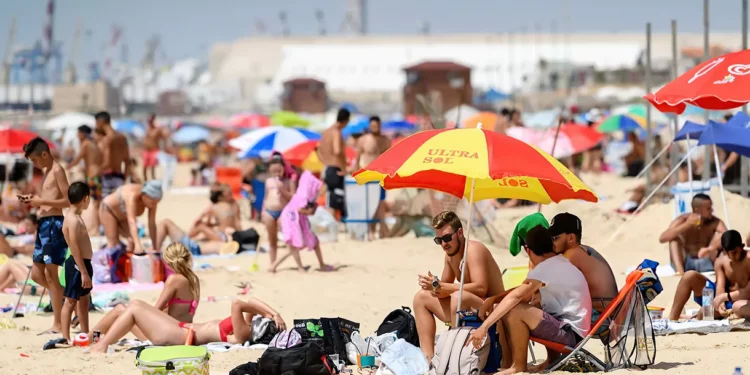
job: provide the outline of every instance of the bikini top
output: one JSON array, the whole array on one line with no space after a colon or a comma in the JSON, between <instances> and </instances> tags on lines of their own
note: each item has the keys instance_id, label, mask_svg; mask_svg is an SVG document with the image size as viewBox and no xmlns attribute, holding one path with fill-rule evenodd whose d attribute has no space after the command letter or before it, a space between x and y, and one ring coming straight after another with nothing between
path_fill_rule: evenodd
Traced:
<instances>
[{"instance_id":1,"label":"bikini top","mask_svg":"<svg viewBox=\"0 0 750 375\"><path fill-rule=\"evenodd\" d=\"M190 315L194 315L196 310L198 306L198 301L196 300L184 300L177 298L173 298L168 301L167 307L174 304L189 304L190 306L189 313Z\"/></svg>"}]
</instances>

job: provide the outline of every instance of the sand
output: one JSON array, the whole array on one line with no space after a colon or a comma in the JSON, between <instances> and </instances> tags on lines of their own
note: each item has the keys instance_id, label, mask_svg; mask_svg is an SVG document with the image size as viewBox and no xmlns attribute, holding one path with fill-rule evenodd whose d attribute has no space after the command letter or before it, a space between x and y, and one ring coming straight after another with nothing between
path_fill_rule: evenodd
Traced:
<instances>
[{"instance_id":1,"label":"sand","mask_svg":"<svg viewBox=\"0 0 750 375\"><path fill-rule=\"evenodd\" d=\"M268 256L259 257L261 272L249 272L253 256L239 256L230 260L213 259L199 262L212 264L214 269L200 272L203 296L235 296L239 290L234 284L245 280L253 283L249 294L264 300L280 311L289 326L294 318L341 317L360 322L362 333L374 332L388 312L401 306L411 306L413 295L417 289L416 274L431 271L436 274L441 270L442 252L430 239L408 237L368 242L358 242L346 239L342 233L339 242L323 245L326 261L344 266L339 272L327 274L315 271L317 264L312 253L303 253L303 261L314 267L305 275L287 268L274 275L266 273ZM608 239L628 217L615 214L614 210L627 196L626 189L635 186L635 181L603 175L583 178L603 199L599 204L570 201L544 207L543 212L549 219L555 213L569 211L579 215L583 221L583 242L595 247L607 258L615 272L619 283L623 283L625 269L647 258L668 264L667 246L658 244L658 237L672 219L672 202L652 204L629 222L626 228L612 242ZM36 336L51 325L51 315L36 315L16 320L20 329L0 331L0 366L4 374L71 373L106 373L110 375L138 373L134 363L134 354L122 352L111 355L87 355L78 348L41 351L42 344L54 336ZM731 374L736 365L750 371L750 360L747 356L749 333L722 333L704 336L692 335L657 337L657 363L643 373L705 374ZM167 194L158 211L158 218L169 218L186 228L201 208L208 203L207 196ZM237 365L259 357L260 351L236 351L227 353L214 353L211 360L212 373L226 373ZM745 236L750 228L743 215L750 211L750 200L728 193L732 223ZM494 223L494 228L508 237L519 217L534 211L536 207L500 210ZM230 300L202 302L194 319L199 322L228 316ZM501 268L525 264L528 260L522 256L513 258L507 250L507 243L489 246ZM665 290L652 304L669 309L678 279L669 277L662 280ZM154 303L159 291L132 293L131 297ZM712 191L717 215L723 217L718 191ZM14 296L0 295L0 306L16 301ZM589 346L594 352L601 353L600 343L592 342ZM544 356L544 349L538 345L534 347L538 358ZM228 271L224 266L239 266L239 271ZM101 318L102 314L91 314L92 323ZM257 227L264 238L265 231Z\"/></svg>"}]
</instances>

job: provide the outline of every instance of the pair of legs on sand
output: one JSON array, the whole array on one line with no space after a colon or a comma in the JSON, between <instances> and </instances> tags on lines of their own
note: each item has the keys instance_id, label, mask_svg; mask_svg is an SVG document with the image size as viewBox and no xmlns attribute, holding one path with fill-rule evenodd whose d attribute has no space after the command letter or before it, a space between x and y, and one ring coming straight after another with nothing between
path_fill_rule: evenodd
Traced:
<instances>
[{"instance_id":1,"label":"pair of legs on sand","mask_svg":"<svg viewBox=\"0 0 750 375\"><path fill-rule=\"evenodd\" d=\"M289 246L289 252L283 256L278 257L278 232L279 228L278 223L278 218L273 217L266 209L263 209L261 216L261 220L267 230L269 239L270 257L271 265L269 269L269 272L275 273L281 263L291 256L294 260L297 266L297 270L300 272L306 272L308 267L303 266L299 252L303 249L299 249ZM325 264L322 255L319 241L314 248L314 249L319 265L321 271L334 271L333 267Z\"/></svg>"},{"instance_id":2,"label":"pair of legs on sand","mask_svg":"<svg viewBox=\"0 0 750 375\"><path fill-rule=\"evenodd\" d=\"M165 219L158 223L157 224L157 234L156 238L157 242L153 247L158 251L160 251L162 245L166 238L169 238L171 242L176 242L185 244L189 248L191 247L184 243L187 241L192 241L186 233L170 219ZM236 243L214 240L209 240L200 244L200 255L219 254L223 249Z\"/></svg>"},{"instance_id":3,"label":"pair of legs on sand","mask_svg":"<svg viewBox=\"0 0 750 375\"><path fill-rule=\"evenodd\" d=\"M542 309L527 304L519 304L506 314L497 325L497 329L502 349L502 361L501 368L506 369L499 374L512 374L520 372L535 372L544 370L551 361L557 358L558 354L548 351L548 358L544 363L531 367L527 366L528 346L530 332L539 326L544 317ZM455 327L455 318L458 299L458 292L453 293L449 298L438 299L426 290L421 290L415 295L413 303L415 318L420 341L420 346L428 361L434 356L434 342L436 330L434 317ZM476 295L464 291L462 297L462 310L474 309L479 310L484 300Z\"/></svg>"},{"instance_id":4,"label":"pair of legs on sand","mask_svg":"<svg viewBox=\"0 0 750 375\"><path fill-rule=\"evenodd\" d=\"M63 303L63 288L60 283L58 273L59 265L50 263L41 263L33 262L31 277L33 281L49 291L53 313L53 324L50 330L45 333L60 333L62 328L61 314Z\"/></svg>"},{"instance_id":5,"label":"pair of legs on sand","mask_svg":"<svg viewBox=\"0 0 750 375\"><path fill-rule=\"evenodd\" d=\"M678 284L669 317L670 320L676 321L680 319L684 307L690 299L691 295L695 298L700 299L704 288L708 279L700 273L696 271L687 271L682 277ZM750 307L747 300L741 300L739 301L734 301L731 306L732 311L739 317L744 318L750 318ZM714 317L718 319L724 318L715 310ZM700 309L696 319L702 319L702 312ZM715 294L720 294L725 292L720 291L716 291ZM693 317L684 317L688 319Z\"/></svg>"}]
</instances>

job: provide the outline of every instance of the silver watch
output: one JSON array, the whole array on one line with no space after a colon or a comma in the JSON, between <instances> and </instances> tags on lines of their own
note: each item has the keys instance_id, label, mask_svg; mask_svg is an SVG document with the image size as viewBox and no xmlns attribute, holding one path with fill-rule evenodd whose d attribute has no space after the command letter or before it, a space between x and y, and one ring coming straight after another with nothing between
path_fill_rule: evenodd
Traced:
<instances>
[{"instance_id":1,"label":"silver watch","mask_svg":"<svg viewBox=\"0 0 750 375\"><path fill-rule=\"evenodd\" d=\"M432 284L432 288L434 292L440 285L440 281L438 277L439 276L434 276L434 277Z\"/></svg>"}]
</instances>

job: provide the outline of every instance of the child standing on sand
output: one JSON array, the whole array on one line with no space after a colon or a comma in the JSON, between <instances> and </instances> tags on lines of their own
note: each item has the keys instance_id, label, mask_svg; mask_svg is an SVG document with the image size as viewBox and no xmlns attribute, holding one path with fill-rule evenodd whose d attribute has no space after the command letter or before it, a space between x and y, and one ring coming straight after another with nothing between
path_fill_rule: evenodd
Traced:
<instances>
[{"instance_id":1,"label":"child standing on sand","mask_svg":"<svg viewBox=\"0 0 750 375\"><path fill-rule=\"evenodd\" d=\"M63 265L67 251L68 246L62 232L63 222L63 216L62 209L70 206L67 196L69 186L65 171L51 156L49 146L43 138L36 137L24 146L25 157L33 163L34 167L44 172L40 196L32 195L18 195L19 200L33 207L38 207L38 226L33 256L32 279L41 286L47 288L50 292L54 320L52 328L44 333L58 333L62 330L61 321L61 311L63 300L63 290L58 277L58 267Z\"/></svg>"},{"instance_id":2,"label":"child standing on sand","mask_svg":"<svg viewBox=\"0 0 750 375\"><path fill-rule=\"evenodd\" d=\"M278 221L284 208L291 198L293 193L290 180L285 177L285 166L282 156L274 154L269 163L268 169L270 174L265 184L265 194L261 219L267 230L269 242L271 263L276 263L277 257L277 245Z\"/></svg>"},{"instance_id":3,"label":"child standing on sand","mask_svg":"<svg viewBox=\"0 0 750 375\"><path fill-rule=\"evenodd\" d=\"M63 227L63 233L66 241L69 245L71 255L65 262L64 271L66 286L64 291L65 301L62 311L62 336L70 344L70 324L73 311L78 307L77 313L82 332L88 332L89 327L88 312L92 282L93 269L91 261L93 254L90 240L86 226L80 214L87 209L90 203L90 190L87 184L80 182L75 182L69 187L67 195L72 207L65 216Z\"/></svg>"},{"instance_id":4,"label":"child standing on sand","mask_svg":"<svg viewBox=\"0 0 750 375\"><path fill-rule=\"evenodd\" d=\"M305 247L315 251L321 271L332 271L334 268L324 263L318 239L312 230L307 216L314 214L317 207L316 201L323 182L306 170L301 176L297 190L291 200L282 211L281 216L282 231L285 241L290 248L289 253L273 262L269 272L276 272L280 263L290 256L294 258L299 271L307 270L302 264L299 251Z\"/></svg>"}]
</instances>

